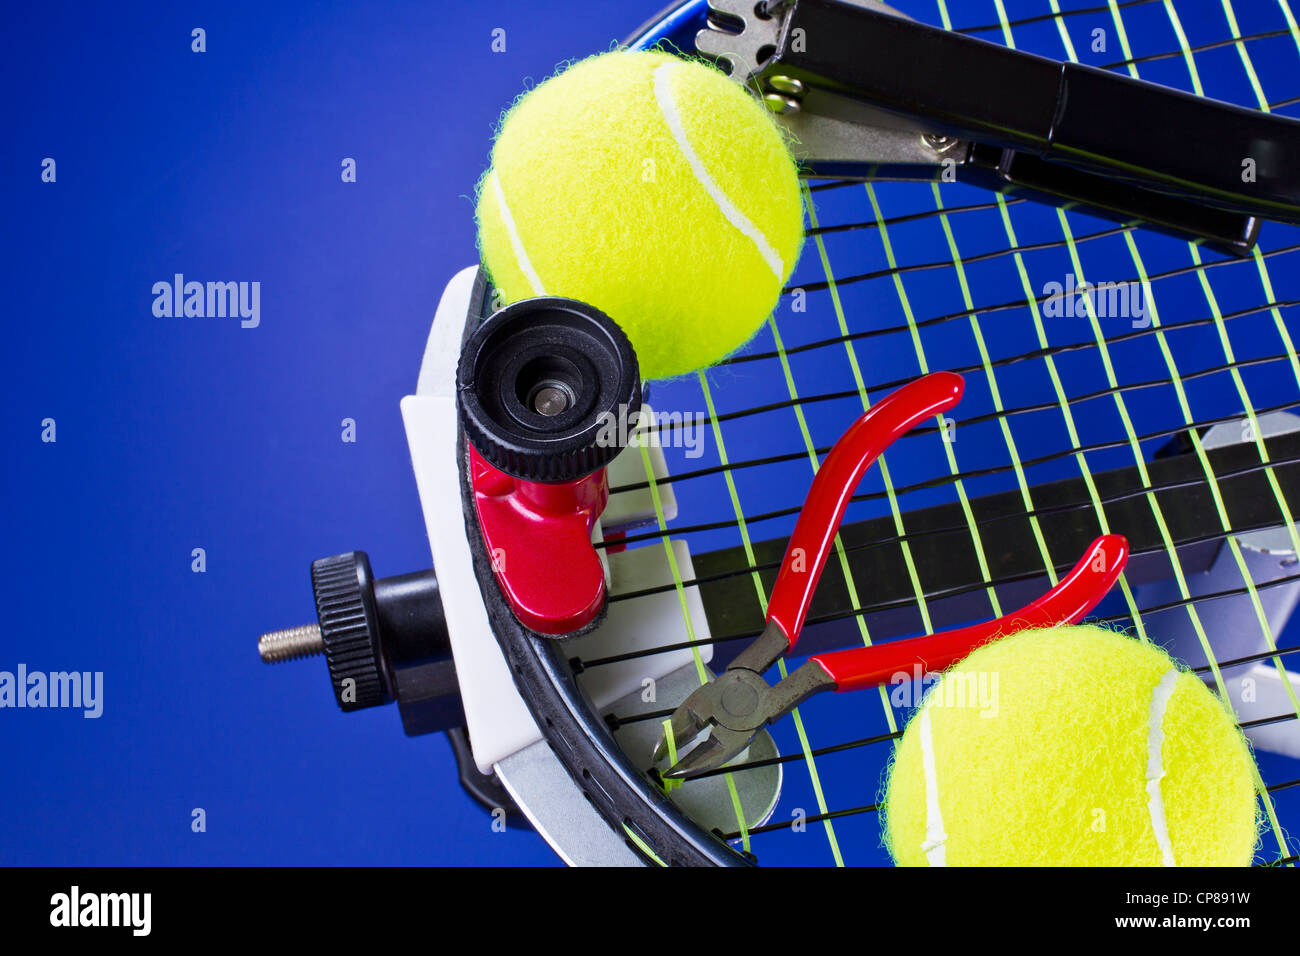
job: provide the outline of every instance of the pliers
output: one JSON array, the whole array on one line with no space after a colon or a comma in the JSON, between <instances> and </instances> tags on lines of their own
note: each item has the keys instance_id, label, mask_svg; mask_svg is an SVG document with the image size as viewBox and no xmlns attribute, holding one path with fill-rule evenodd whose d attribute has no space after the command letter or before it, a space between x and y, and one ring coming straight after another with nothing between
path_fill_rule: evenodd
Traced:
<instances>
[{"instance_id":1,"label":"pliers","mask_svg":"<svg viewBox=\"0 0 1300 956\"><path fill-rule=\"evenodd\" d=\"M708 730L709 734L662 775L672 779L690 778L717 769L736 757L765 724L775 722L813 695L827 690L848 691L876 686L901 673L911 676L918 664L924 674L948 668L981 645L1012 631L1077 622L1102 599L1125 567L1129 543L1122 535L1106 534L1096 539L1072 570L1045 595L1017 611L996 620L921 637L815 655L786 678L770 686L761 675L795 645L849 501L867 468L888 446L920 422L953 408L960 400L965 386L961 375L937 371L895 390L860 417L832 448L815 477L789 543L770 598L764 631L716 677L696 690L673 712L669 726L678 749ZM653 752L656 764L669 754L667 730Z\"/></svg>"}]
</instances>

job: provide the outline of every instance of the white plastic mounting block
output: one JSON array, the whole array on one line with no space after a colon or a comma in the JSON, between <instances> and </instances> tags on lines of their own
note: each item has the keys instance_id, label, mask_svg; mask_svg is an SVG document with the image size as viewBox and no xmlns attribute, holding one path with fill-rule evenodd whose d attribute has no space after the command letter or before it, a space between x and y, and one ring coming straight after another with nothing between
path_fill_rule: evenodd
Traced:
<instances>
[{"instance_id":1,"label":"white plastic mounting block","mask_svg":"<svg viewBox=\"0 0 1300 956\"><path fill-rule=\"evenodd\" d=\"M483 773L491 773L494 765L542 738L538 728L516 690L503 655L491 631L483 594L473 570L469 539L462 512L460 474L456 451L458 429L455 390L456 365L477 269L470 266L450 281L438 306L421 367L416 394L402 399L401 408L445 615L476 765ZM696 639L704 663L711 658L708 626L696 588L683 590L690 628L676 589L611 602L605 622L595 631L569 642L576 653L593 658ZM694 658L688 649L592 669L583 684L601 707L651 680L657 680ZM608 555L611 597L674 581L663 543L656 541L643 547ZM611 515L619 524L642 523L655 517L647 490L612 496ZM686 543L673 541L673 553L681 579L690 581L694 575ZM662 451L650 449L657 480L664 478ZM644 480L644 467L638 455L623 455ZM612 476L614 482L628 484L637 479Z\"/></svg>"}]
</instances>

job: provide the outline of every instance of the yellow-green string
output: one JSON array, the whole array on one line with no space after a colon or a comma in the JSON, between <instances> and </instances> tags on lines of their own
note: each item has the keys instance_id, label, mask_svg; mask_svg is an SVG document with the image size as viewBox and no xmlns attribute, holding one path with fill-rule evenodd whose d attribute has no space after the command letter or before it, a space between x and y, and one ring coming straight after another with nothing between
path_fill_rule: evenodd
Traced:
<instances>
[{"instance_id":1,"label":"yellow-green string","mask_svg":"<svg viewBox=\"0 0 1300 956\"><path fill-rule=\"evenodd\" d=\"M670 768L677 763L677 751L671 719L667 719L662 722L664 738L668 752L668 764ZM683 781L679 779L665 777L661 777L665 793L670 793L681 786Z\"/></svg>"}]
</instances>

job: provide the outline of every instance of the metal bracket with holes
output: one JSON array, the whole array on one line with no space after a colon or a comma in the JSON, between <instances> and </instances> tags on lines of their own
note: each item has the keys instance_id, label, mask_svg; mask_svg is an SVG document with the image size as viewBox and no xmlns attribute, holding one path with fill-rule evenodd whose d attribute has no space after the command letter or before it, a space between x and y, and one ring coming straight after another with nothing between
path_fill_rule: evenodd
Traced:
<instances>
[{"instance_id":1,"label":"metal bracket with holes","mask_svg":"<svg viewBox=\"0 0 1300 956\"><path fill-rule=\"evenodd\" d=\"M795 153L809 175L834 178L954 180L1059 205L1082 206L1097 215L1178 235L1227 253L1244 255L1254 247L1261 219L1300 223L1300 187L1291 171L1300 159L1300 121L1235 106L1078 63L1064 63L918 22L874 0L707 0L707 27L697 34L697 47L758 93L796 140ZM1254 161L1254 181L1242 181L1243 158Z\"/></svg>"}]
</instances>

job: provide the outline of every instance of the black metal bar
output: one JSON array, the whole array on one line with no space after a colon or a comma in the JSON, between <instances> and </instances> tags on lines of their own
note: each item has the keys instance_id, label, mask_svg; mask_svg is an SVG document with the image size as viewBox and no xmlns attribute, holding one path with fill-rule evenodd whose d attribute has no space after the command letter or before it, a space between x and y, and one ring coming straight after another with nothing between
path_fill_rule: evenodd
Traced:
<instances>
[{"instance_id":1,"label":"black metal bar","mask_svg":"<svg viewBox=\"0 0 1300 956\"><path fill-rule=\"evenodd\" d=\"M868 120L872 110L886 109L923 123L940 133L1019 152L1251 216L1300 222L1300 182L1291 172L1300 162L1300 123L1078 64L1062 63L838 0L797 0L783 23L778 50L761 71L760 82L779 74L803 83L802 109L853 122Z\"/></svg>"},{"instance_id":2,"label":"black metal bar","mask_svg":"<svg viewBox=\"0 0 1300 956\"><path fill-rule=\"evenodd\" d=\"M1060 206L1084 206L1084 211L1126 224L1139 224L1172 235L1200 240L1205 247L1230 255L1245 256L1256 245L1260 219L1167 194L1153 191L1119 180L1105 179L1094 174L1047 161L1028 153L977 144L971 149L968 160L956 170L959 180L1012 195Z\"/></svg>"}]
</instances>

